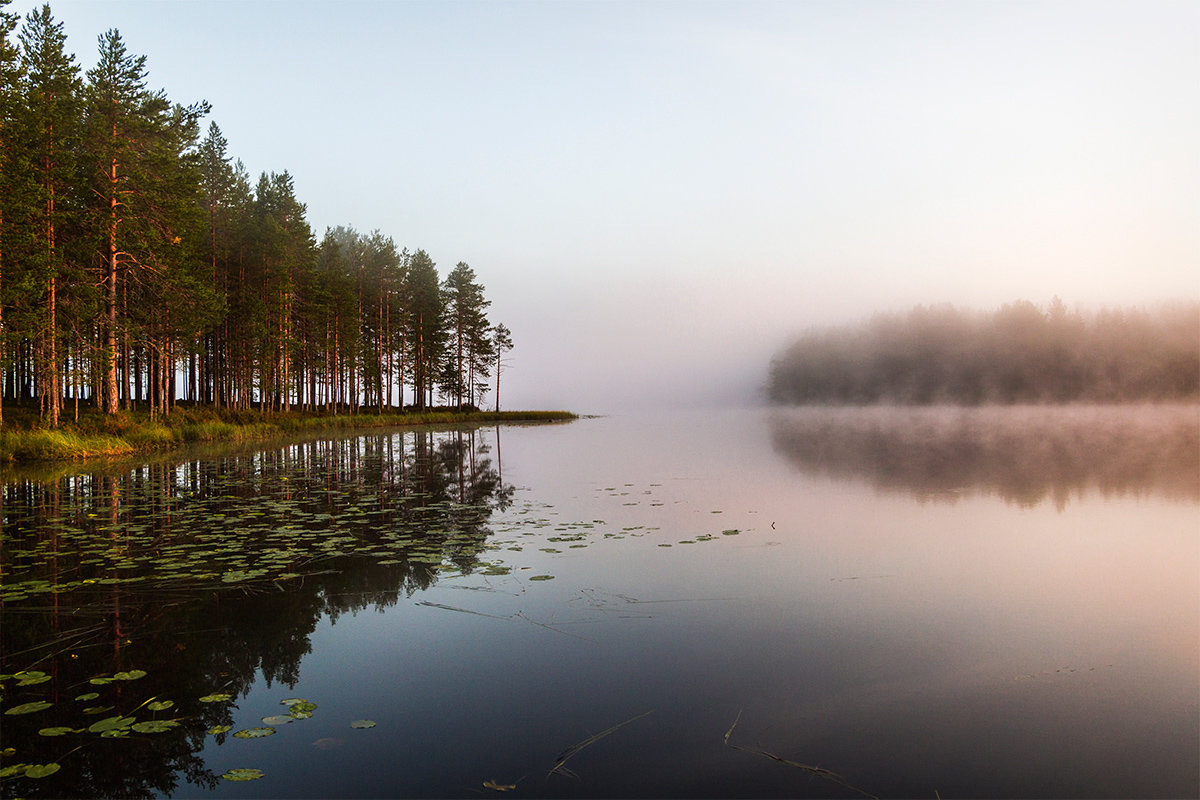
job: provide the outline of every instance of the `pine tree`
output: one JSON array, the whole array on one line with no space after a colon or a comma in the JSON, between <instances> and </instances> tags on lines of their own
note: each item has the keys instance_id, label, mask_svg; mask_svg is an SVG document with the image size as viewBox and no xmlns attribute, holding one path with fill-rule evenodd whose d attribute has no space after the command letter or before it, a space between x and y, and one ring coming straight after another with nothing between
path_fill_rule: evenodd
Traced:
<instances>
[{"instance_id":1,"label":"pine tree","mask_svg":"<svg viewBox=\"0 0 1200 800\"><path fill-rule=\"evenodd\" d=\"M24 70L22 91L25 101L23 135L36 196L29 225L35 243L26 266L34 272L38 295L39 319L33 323L37 340L37 373L42 406L52 427L58 426L62 395L59 340L58 293L66 275L64 233L70 217L74 215L82 193L78 185L75 160L80 132L80 77L73 55L65 53L66 40L62 24L54 20L47 4L29 14L20 35Z\"/></svg>"},{"instance_id":2,"label":"pine tree","mask_svg":"<svg viewBox=\"0 0 1200 800\"><path fill-rule=\"evenodd\" d=\"M496 412L500 411L500 379L503 363L503 354L513 349L513 344L510 331L504 324L497 324L492 330L492 346L496 368L496 398L495 402Z\"/></svg>"},{"instance_id":3,"label":"pine tree","mask_svg":"<svg viewBox=\"0 0 1200 800\"><path fill-rule=\"evenodd\" d=\"M442 301L435 264L424 250L417 250L410 259L405 289L405 301L408 307L409 346L412 354L414 401L417 408L424 410L430 404L426 397L432 394L442 342Z\"/></svg>"},{"instance_id":4,"label":"pine tree","mask_svg":"<svg viewBox=\"0 0 1200 800\"><path fill-rule=\"evenodd\" d=\"M0 365L7 355L7 321L5 316L6 296L11 280L14 247L17 239L13 218L21 204L17 201L21 194L18 188L24 160L16 145L15 126L18 113L22 106L19 84L22 71L17 43L12 36L18 22L18 16L5 10L11 0L0 0ZM0 370L0 426L3 426L3 370Z\"/></svg>"},{"instance_id":5,"label":"pine tree","mask_svg":"<svg viewBox=\"0 0 1200 800\"><path fill-rule=\"evenodd\" d=\"M450 346L446 354L449 360L443 372L445 376L443 383L450 385L458 408L462 409L465 392L470 402L474 382L473 367L478 363L474 356L487 346L488 338L487 334L488 324L485 312L490 303L484 296L484 287L477 282L474 270L464 262L459 262L443 281L442 292L447 337Z\"/></svg>"}]
</instances>

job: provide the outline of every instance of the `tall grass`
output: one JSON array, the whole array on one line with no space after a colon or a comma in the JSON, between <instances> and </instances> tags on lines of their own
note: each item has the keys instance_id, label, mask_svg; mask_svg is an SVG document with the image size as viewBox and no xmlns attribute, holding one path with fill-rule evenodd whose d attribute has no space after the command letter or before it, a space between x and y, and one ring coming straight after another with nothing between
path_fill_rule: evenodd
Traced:
<instances>
[{"instance_id":1,"label":"tall grass","mask_svg":"<svg viewBox=\"0 0 1200 800\"><path fill-rule=\"evenodd\" d=\"M332 415L297 412L262 412L184 407L178 407L171 415L151 421L145 412L123 411L113 415L103 415L90 410L58 430L44 429L34 411L21 407L5 407L5 430L0 430L0 462L58 461L126 455L197 442L240 442L264 439L284 434L422 425L475 424L497 422L547 422L573 420L576 415L563 411L460 412L451 410L381 414L365 413Z\"/></svg>"}]
</instances>

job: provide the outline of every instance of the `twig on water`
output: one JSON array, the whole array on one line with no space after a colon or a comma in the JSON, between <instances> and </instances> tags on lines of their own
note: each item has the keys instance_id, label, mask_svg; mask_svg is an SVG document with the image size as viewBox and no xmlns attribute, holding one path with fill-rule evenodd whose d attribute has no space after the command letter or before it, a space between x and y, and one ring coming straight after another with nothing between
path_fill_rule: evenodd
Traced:
<instances>
[{"instance_id":1,"label":"twig on water","mask_svg":"<svg viewBox=\"0 0 1200 800\"><path fill-rule=\"evenodd\" d=\"M871 794L849 783L839 775L824 768L792 761L766 751L734 744L729 741L734 729L740 720L742 709L739 709L737 717L724 736L724 743L732 748L762 756L788 766L800 769L816 776L832 782L872 800L878 800L877 796Z\"/></svg>"},{"instance_id":2,"label":"twig on water","mask_svg":"<svg viewBox=\"0 0 1200 800\"><path fill-rule=\"evenodd\" d=\"M621 728L652 713L652 709L607 729L569 747L561 753L553 766L546 776L556 773L569 777L578 777L574 772L564 766L566 762L585 748L606 737Z\"/></svg>"}]
</instances>

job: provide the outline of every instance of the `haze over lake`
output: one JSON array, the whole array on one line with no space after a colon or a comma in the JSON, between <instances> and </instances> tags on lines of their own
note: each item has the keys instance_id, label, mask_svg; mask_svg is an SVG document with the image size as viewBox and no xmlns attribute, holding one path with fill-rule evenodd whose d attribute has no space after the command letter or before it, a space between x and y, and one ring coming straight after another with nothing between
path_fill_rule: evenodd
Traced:
<instances>
[{"instance_id":1,"label":"haze over lake","mask_svg":"<svg viewBox=\"0 0 1200 800\"><path fill-rule=\"evenodd\" d=\"M375 797L880 797L1147 798L1200 796L1200 157L1200 3L1184 0L1000 3L977 0L735 0L169 3L135 0L0 1L0 797L340 798ZM524 424L481 424L500 408L528 410Z\"/></svg>"},{"instance_id":2,"label":"haze over lake","mask_svg":"<svg viewBox=\"0 0 1200 800\"><path fill-rule=\"evenodd\" d=\"M1200 790L1200 705L1197 701L1200 564L1196 406L1145 409L781 410L599 418L554 425L379 433L63 477L41 484L16 477L5 488L3 673L36 669L49 679L6 678L4 708L46 700L46 709L4 717L3 744L28 763L62 763L48 779L6 778L6 795L317 796L472 796L505 790L509 796L828 796L1188 797ZM115 714L127 735L109 739L87 728ZM139 733L128 726L160 719L179 721L164 733ZM217 777L236 769L259 769L264 776L243 784ZM153 714L143 703L151 696L174 706ZM288 718L298 702L314 704L312 712Z\"/></svg>"}]
</instances>

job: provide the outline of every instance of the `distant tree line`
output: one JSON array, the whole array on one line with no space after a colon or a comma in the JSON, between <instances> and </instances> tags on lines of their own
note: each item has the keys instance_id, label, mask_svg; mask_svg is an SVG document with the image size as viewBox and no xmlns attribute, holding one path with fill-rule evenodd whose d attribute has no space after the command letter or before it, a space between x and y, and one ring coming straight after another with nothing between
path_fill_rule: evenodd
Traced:
<instances>
[{"instance_id":1,"label":"distant tree line","mask_svg":"<svg viewBox=\"0 0 1200 800\"><path fill-rule=\"evenodd\" d=\"M0 373L4 400L37 404L47 424L57 426L66 401L93 403L108 415L138 403L165 415L178 399L232 408L332 410L434 405L478 406L512 344L510 331L488 321L484 290L471 266L460 262L442 279L425 251L398 250L390 236L333 228L317 243L288 172L263 174L254 182L214 122L200 135L208 104L179 105L147 86L146 58L130 54L116 29L100 35L97 65L82 75L47 4L20 21L0 0Z\"/></svg>"},{"instance_id":2,"label":"distant tree line","mask_svg":"<svg viewBox=\"0 0 1200 800\"><path fill-rule=\"evenodd\" d=\"M1179 400L1200 398L1200 302L1169 304L1150 312L1143 309L1107 309L1092 313L1070 311L1057 297L1044 310L1027 301L1013 302L992 313L969 312L949 306L919 306L904 314L878 314L863 325L809 331L773 358L768 383L768 395L775 402L801 404L1063 403Z\"/></svg>"}]
</instances>

